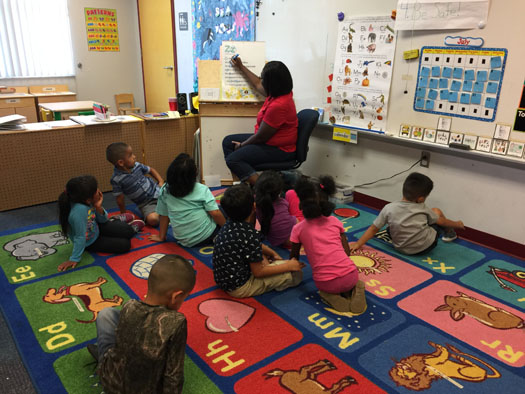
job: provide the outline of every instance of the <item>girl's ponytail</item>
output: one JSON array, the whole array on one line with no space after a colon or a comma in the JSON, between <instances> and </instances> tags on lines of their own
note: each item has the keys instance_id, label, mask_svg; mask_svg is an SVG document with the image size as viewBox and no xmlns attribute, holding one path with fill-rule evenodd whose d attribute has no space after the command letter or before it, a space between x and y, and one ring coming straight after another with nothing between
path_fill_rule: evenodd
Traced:
<instances>
[{"instance_id":1,"label":"girl's ponytail","mask_svg":"<svg viewBox=\"0 0 525 394\"><path fill-rule=\"evenodd\" d=\"M322 216L330 216L335 206L334 204L328 201L328 197L335 193L335 182L331 176L321 176L318 184L305 179L298 181L295 190L300 201L300 207L306 219L313 219Z\"/></svg>"},{"instance_id":2,"label":"girl's ponytail","mask_svg":"<svg viewBox=\"0 0 525 394\"><path fill-rule=\"evenodd\" d=\"M282 178L277 172L269 170L271 171L264 171L258 179L254 187L255 191L255 200L257 208L260 213L261 232L265 235L269 234L272 219L275 213L274 211L273 204L280 196L284 185Z\"/></svg>"},{"instance_id":3,"label":"girl's ponytail","mask_svg":"<svg viewBox=\"0 0 525 394\"><path fill-rule=\"evenodd\" d=\"M59 225L61 226L63 235L67 237L68 230L69 226L69 216L71 209L71 202L65 189L59 196L58 199Z\"/></svg>"}]
</instances>

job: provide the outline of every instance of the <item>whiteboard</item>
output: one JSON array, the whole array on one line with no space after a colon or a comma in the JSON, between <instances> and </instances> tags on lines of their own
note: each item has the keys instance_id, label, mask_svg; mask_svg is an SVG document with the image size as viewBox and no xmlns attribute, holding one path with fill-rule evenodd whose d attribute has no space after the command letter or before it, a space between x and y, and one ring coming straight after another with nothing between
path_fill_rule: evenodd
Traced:
<instances>
[{"instance_id":1,"label":"whiteboard","mask_svg":"<svg viewBox=\"0 0 525 394\"><path fill-rule=\"evenodd\" d=\"M294 83L294 98L298 109L326 106L327 87L330 83L327 76L332 73L337 37L337 12L343 12L348 16L390 15L397 5L397 0L332 0L328 1L310 0L266 0L260 5L256 28L256 41L266 41L266 60L281 60L290 68ZM521 41L525 34L525 25L522 20L525 13L525 0L491 0L487 24L485 29L405 31L397 32L397 42L390 96L387 124L388 132L397 135L402 123L432 128L437 126L439 115L418 112L413 109L419 59L407 61L403 59L403 52L412 49L420 49L424 46L444 46L445 36L483 37L485 48L507 48L508 56L497 112L493 123L453 117L451 131L492 138L497 123L513 125L520 99L524 82L523 63L525 59L525 46ZM525 141L525 133L512 131L510 140Z\"/></svg>"}]
</instances>

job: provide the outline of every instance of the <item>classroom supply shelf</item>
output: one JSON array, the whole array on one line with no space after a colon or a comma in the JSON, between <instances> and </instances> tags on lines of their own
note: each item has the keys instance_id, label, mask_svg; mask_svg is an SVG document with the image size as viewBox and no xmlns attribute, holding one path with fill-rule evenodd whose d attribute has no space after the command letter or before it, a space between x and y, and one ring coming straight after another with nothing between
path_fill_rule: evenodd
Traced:
<instances>
[{"instance_id":1,"label":"classroom supply shelf","mask_svg":"<svg viewBox=\"0 0 525 394\"><path fill-rule=\"evenodd\" d=\"M358 129L353 129L358 131L358 138L362 138L390 143L397 145L439 153L467 159L476 160L493 164L496 164L512 168L525 169L525 160L518 158L482 152L475 150L464 150L452 148L447 145L444 145L412 139L397 137L386 134L379 133ZM326 123L319 123L318 127L332 132L334 125Z\"/></svg>"}]
</instances>

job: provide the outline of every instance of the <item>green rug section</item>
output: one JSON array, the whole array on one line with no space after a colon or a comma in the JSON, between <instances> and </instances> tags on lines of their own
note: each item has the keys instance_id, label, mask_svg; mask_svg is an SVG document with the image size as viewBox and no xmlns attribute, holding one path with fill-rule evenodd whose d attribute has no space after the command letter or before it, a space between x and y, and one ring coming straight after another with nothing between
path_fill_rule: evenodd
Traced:
<instances>
[{"instance_id":1,"label":"green rug section","mask_svg":"<svg viewBox=\"0 0 525 394\"><path fill-rule=\"evenodd\" d=\"M64 387L68 393L83 394L101 394L103 390L96 372L96 366L94 360L85 347L61 357L54 362L53 366ZM185 381L183 390L183 394L221 394L222 392L197 366L187 355L185 358L184 371Z\"/></svg>"},{"instance_id":2,"label":"green rug section","mask_svg":"<svg viewBox=\"0 0 525 394\"><path fill-rule=\"evenodd\" d=\"M15 290L15 294L27 318L40 345L45 352L53 353L92 339L96 337L95 319L99 311L106 307L117 307L130 298L102 267L94 266L83 269L71 271L58 276L22 286Z\"/></svg>"},{"instance_id":3,"label":"green rug section","mask_svg":"<svg viewBox=\"0 0 525 394\"><path fill-rule=\"evenodd\" d=\"M461 282L469 286L491 295L507 302L517 307L522 310L525 310L525 289L518 285L500 277L498 281L491 272L491 266L496 269L508 271L508 274L513 276L518 283L525 284L525 268L519 266L502 260L495 259L487 262L460 278Z\"/></svg>"},{"instance_id":4,"label":"green rug section","mask_svg":"<svg viewBox=\"0 0 525 394\"><path fill-rule=\"evenodd\" d=\"M356 231L363 228L368 228L372 224L376 217L376 215L370 213L358 208L356 205L350 204L337 204L335 208L351 208L356 210L360 213L358 217L354 218L345 218L334 214L334 216L341 220L344 226L346 232L351 232Z\"/></svg>"},{"instance_id":5,"label":"green rug section","mask_svg":"<svg viewBox=\"0 0 525 394\"><path fill-rule=\"evenodd\" d=\"M69 260L72 250L72 243L66 238L62 236L59 225L55 225L0 237L0 265L10 283L14 284L18 284L35 279L49 276L57 273L57 268L60 263ZM84 266L92 263L95 259L88 253L84 253L78 266Z\"/></svg>"},{"instance_id":6,"label":"green rug section","mask_svg":"<svg viewBox=\"0 0 525 394\"><path fill-rule=\"evenodd\" d=\"M452 242L446 243L439 240L437 246L427 254L423 255L406 255L399 252L390 244L374 238L366 243L372 247L381 249L390 254L397 256L401 259L424 267L432 272L444 275L453 275L476 263L485 257L483 253L461 245L456 242ZM364 233L364 231L354 234L357 241Z\"/></svg>"}]
</instances>

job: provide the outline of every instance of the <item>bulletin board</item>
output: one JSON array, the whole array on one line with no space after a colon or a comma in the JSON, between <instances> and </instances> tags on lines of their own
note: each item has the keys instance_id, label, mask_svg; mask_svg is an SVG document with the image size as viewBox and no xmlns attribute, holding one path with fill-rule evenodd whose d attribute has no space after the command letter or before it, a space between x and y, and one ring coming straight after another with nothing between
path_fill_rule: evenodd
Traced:
<instances>
[{"instance_id":1,"label":"bulletin board","mask_svg":"<svg viewBox=\"0 0 525 394\"><path fill-rule=\"evenodd\" d=\"M502 76L496 92L497 100L494 115L487 119L477 119L473 116L466 117L452 116L451 132L455 132L493 138L497 124L514 124L523 86L523 60L525 56L525 48L520 37L525 36L525 25L522 20L525 10L525 2L513 2L513 7L509 8L506 0L491 0L485 28L455 30L410 30L396 32L396 50L392 67L392 76L386 130L398 136L401 125L407 124L436 129L439 117L443 115L415 108L415 96L419 81L420 59L404 60L403 53L409 50L419 50L420 54L424 48L444 48L446 36L481 37L484 41L483 49L505 48L506 52L502 59ZM294 98L297 109L330 106L326 102L330 82L329 77L333 72L337 41L338 13L342 12L347 17L389 15L397 6L397 0L336 0L325 2L314 0L303 0L299 2L270 0L260 4L256 27L256 40L266 42L267 60L281 60L289 67L294 81ZM509 140L525 141L525 132L512 130ZM517 31L511 34L503 26L513 26Z\"/></svg>"},{"instance_id":2,"label":"bulletin board","mask_svg":"<svg viewBox=\"0 0 525 394\"><path fill-rule=\"evenodd\" d=\"M413 109L417 111L459 117L475 120L491 122L495 120L507 56L507 49L479 48L423 47L421 51L417 82L415 92Z\"/></svg>"}]
</instances>

